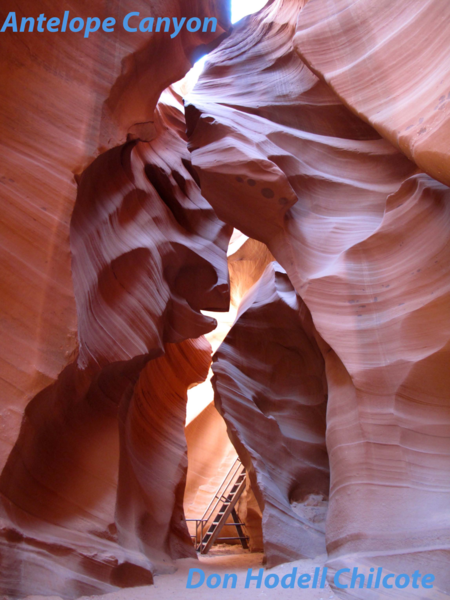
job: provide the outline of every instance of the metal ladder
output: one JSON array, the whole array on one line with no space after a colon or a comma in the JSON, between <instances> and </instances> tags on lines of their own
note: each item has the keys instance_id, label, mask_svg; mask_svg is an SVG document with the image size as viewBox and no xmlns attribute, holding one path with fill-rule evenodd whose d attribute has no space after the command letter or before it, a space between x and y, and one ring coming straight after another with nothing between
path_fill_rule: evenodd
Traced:
<instances>
[{"instance_id":1,"label":"metal ladder","mask_svg":"<svg viewBox=\"0 0 450 600\"><path fill-rule=\"evenodd\" d=\"M244 532L245 524L241 522L235 509L236 505L246 486L246 473L245 468L241 463L239 458L237 458L223 480L201 519L189 519L188 521L196 522L196 534L192 535L197 551L206 555L215 541L240 540L243 548L248 550L248 537ZM237 537L218 538L224 525L229 526L235 526L237 531ZM227 520L231 515L234 521L227 524Z\"/></svg>"}]
</instances>

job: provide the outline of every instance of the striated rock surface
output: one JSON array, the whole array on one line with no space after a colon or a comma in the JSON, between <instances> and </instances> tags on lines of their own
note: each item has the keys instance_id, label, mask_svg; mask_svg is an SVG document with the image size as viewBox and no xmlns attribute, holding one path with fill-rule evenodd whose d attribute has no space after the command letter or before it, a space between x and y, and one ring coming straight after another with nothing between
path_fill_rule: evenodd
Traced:
<instances>
[{"instance_id":1,"label":"striated rock surface","mask_svg":"<svg viewBox=\"0 0 450 600\"><path fill-rule=\"evenodd\" d=\"M71 225L72 266L78 317L80 346L78 363L82 368L91 363L98 365L162 351L162 344L196 337L214 329L216 322L213 318L201 315L200 310L227 310L229 301L228 274L225 256L231 229L218 220L210 206L202 196L191 165L184 134L185 124L180 97L172 90L163 94L156 113L159 135L151 144L134 141L103 154L86 170L81 179Z\"/></svg>"},{"instance_id":2,"label":"striated rock surface","mask_svg":"<svg viewBox=\"0 0 450 600\"><path fill-rule=\"evenodd\" d=\"M450 45L448 35L450 24L450 5L437 0L411 1L339 0L335 2L315 0L307 3L299 16L294 43L297 50L311 69L322 77L348 106L358 115L371 124L387 139L398 147L422 169L446 185L450 185L450 153L448 141L450 134Z\"/></svg>"},{"instance_id":3,"label":"striated rock surface","mask_svg":"<svg viewBox=\"0 0 450 600\"><path fill-rule=\"evenodd\" d=\"M214 406L214 393L210 380L213 374L211 368L208 380L190 391L188 400L186 436L188 445L189 464L184 503L187 519L200 519L216 493L219 486L236 460L237 453L227 433L225 422ZM274 259L265 245L244 235L235 229L230 241L228 252L228 266L230 278L230 310L226 313L213 313L219 324L214 331L206 335L214 351L220 346L232 327L242 298L245 294L260 278L268 264ZM263 552L261 521L261 512L247 476L247 487L238 503L237 510L245 525L251 551ZM236 537L236 529L232 526L223 530L221 537ZM191 533L195 535L195 522L188 522ZM230 543L240 543L233 539Z\"/></svg>"},{"instance_id":4,"label":"striated rock surface","mask_svg":"<svg viewBox=\"0 0 450 600\"><path fill-rule=\"evenodd\" d=\"M72 364L62 374L56 384L43 391L28 405L19 438L0 477L2 512L0 534L0 549L2 560L1 591L18 598L30 594L59 595L65 598L116 591L121 588L152 583L152 573L172 571L171 559L195 555L189 539L183 512L183 498L187 465L186 443L184 432L187 388L205 378L210 364L210 346L204 339L166 345L164 356L151 361L144 357L106 367L90 381L89 375Z\"/></svg>"},{"instance_id":5,"label":"striated rock surface","mask_svg":"<svg viewBox=\"0 0 450 600\"><path fill-rule=\"evenodd\" d=\"M184 501L184 509L190 533L194 536L196 532L196 525L194 521L202 518L217 490L235 462L237 455L235 448L230 440L225 422L211 401L208 405L195 416L188 424L185 430L188 450L188 467ZM245 531L249 538L249 547L252 552L263 552L263 546L261 522L262 518L260 509L256 500L248 476L247 486L238 503L237 508L241 521L245 523ZM236 537L236 531L234 526L225 526L220 537ZM213 397L212 387L207 397ZM240 544L236 539L228 543Z\"/></svg>"},{"instance_id":6,"label":"striated rock surface","mask_svg":"<svg viewBox=\"0 0 450 600\"><path fill-rule=\"evenodd\" d=\"M199 49L204 52L230 27L226 4L218 0L138 0L132 4L96 0L90 3L74 0L67 7L47 0L26 0L19 5L11 0L5 0L0 7L0 18L2 25L10 11L17 11L18 16L36 17L40 14L61 18L66 7L72 17L100 16L117 18L115 33L96 32L86 40L81 33L13 32L9 29L0 35L2 80L0 121L1 167L1 230L2 246L0 259L2 330L2 342L0 346L1 392L0 466L3 467L16 438L25 406L36 394L55 381L61 372L75 357L77 346L77 321L70 266L69 225L77 193L74 178L102 151L124 142L128 133L150 139L155 136L154 110L160 94L165 88L182 77L190 67ZM174 40L168 34L151 35L139 32L125 32L121 24L123 17L132 10L148 16L189 17L217 16L219 25L215 34L181 32Z\"/></svg>"},{"instance_id":7,"label":"striated rock surface","mask_svg":"<svg viewBox=\"0 0 450 600\"><path fill-rule=\"evenodd\" d=\"M227 310L229 298L226 252L231 229L220 222L201 194L190 163L184 131L185 127L180 97L168 90L156 111L157 137L151 143L131 141L100 156L81 176L71 227L72 265L78 317L79 352L54 383L43 390L27 405L19 436L0 477L0 551L3 573L0 591L18 597L33 593L58 594L66 598L110 592L126 586L150 584L153 573L172 571L172 559L193 555L182 506L186 474L185 410L188 388L206 378L211 360L211 349L206 341L188 341L216 327L214 318L201 315L200 309Z\"/></svg>"},{"instance_id":8,"label":"striated rock surface","mask_svg":"<svg viewBox=\"0 0 450 600\"><path fill-rule=\"evenodd\" d=\"M129 574L128 581L151 582L151 563L143 554L124 551L117 543L117 533L114 519L120 450L117 411L124 398L130 395L146 360L141 358L129 364L117 363L94 375L79 370L74 363L65 369L55 384L43 390L27 405L19 437L0 477L1 509L1 526L0 549L2 564L1 591L14 597L22 597L32 593L61 595L65 598L73 598L85 594L103 593L116 590L121 574Z\"/></svg>"},{"instance_id":9,"label":"striated rock surface","mask_svg":"<svg viewBox=\"0 0 450 600\"><path fill-rule=\"evenodd\" d=\"M247 466L262 515L263 541L269 564L323 552L323 515L329 487L326 541L330 577L339 568L380 566L395 573L432 572L437 576L432 598L444 597L450 587L448 496L450 489L449 329L450 205L448 154L448 96L447 7L435 0L404 2L361 0L272 0L260 14L243 20L215 52L187 106L188 134L180 92L164 88L181 77L198 54L216 45L228 29L227 3L213 0L135 2L133 9L149 16L218 16L218 33L149 36L138 33L95 34L86 40L79 34L1 34L3 87L0 117L2 205L0 391L0 593L15 597L40 594L74 598L152 583L154 574L171 572L174 558L193 556L182 505L185 486L188 511L196 516L235 454L218 414L211 405L184 430L187 390L207 377L211 349L202 337L216 326L208 311L227 311L232 280L232 310L212 339L215 348L250 285L233 329L215 358L217 400L233 441ZM105 11L120 20L124 4L74 1L70 7L73 17ZM251 238L229 257L229 276L225 257L232 225ZM250 516L257 546L259 514L250 493L239 509ZM424 597L421 590L407 590L381 597ZM19 6L24 15L35 15L36 5L27 0ZM38 11L54 15L54 6L43 0ZM0 12L0 18L18 7L7 0ZM344 593L359 600L359 589ZM187 473L186 449L193 461Z\"/></svg>"},{"instance_id":10,"label":"striated rock surface","mask_svg":"<svg viewBox=\"0 0 450 600\"><path fill-rule=\"evenodd\" d=\"M171 564L171 558L196 557L185 522L183 506L188 464L185 430L187 391L190 387L205 380L211 363L211 347L204 337L175 344L167 344L163 357L148 362L141 374L129 404L125 403L120 407L119 421L122 445L117 496L116 519L119 540L124 547L141 552L150 557L155 566L162 572L165 563Z\"/></svg>"},{"instance_id":11,"label":"striated rock surface","mask_svg":"<svg viewBox=\"0 0 450 600\"><path fill-rule=\"evenodd\" d=\"M187 108L193 163L199 172L203 193L222 218L246 234L266 243L312 314L326 361L328 388L327 442L331 472L330 502L327 523L327 547L331 560L355 561L359 555L398 572L410 572L432 562L438 588L447 590L448 524L446 505L450 480L447 437L450 415L448 404L449 383L444 365L448 359L449 261L450 189L423 173L398 150L347 108L326 84L310 71L293 48L293 39L304 2L276 0L256 17L246 19L211 57Z\"/></svg>"},{"instance_id":12,"label":"striated rock surface","mask_svg":"<svg viewBox=\"0 0 450 600\"><path fill-rule=\"evenodd\" d=\"M262 277L243 299L236 321L227 337L214 356L213 379L216 406L226 421L229 435L249 473L252 486L263 515L262 524L265 556L269 567L284 562L304 557L314 557L325 552L325 518L329 487L328 457L325 445L326 396L325 366L322 355L314 338L314 328L308 311L293 289L285 272L275 263L270 263Z\"/></svg>"}]
</instances>

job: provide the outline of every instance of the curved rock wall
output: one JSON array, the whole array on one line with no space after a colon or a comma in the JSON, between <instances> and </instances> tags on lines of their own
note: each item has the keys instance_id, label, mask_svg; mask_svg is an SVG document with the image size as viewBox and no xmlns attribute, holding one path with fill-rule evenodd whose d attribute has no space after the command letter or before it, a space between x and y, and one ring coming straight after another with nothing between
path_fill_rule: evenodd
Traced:
<instances>
[{"instance_id":1,"label":"curved rock wall","mask_svg":"<svg viewBox=\"0 0 450 600\"><path fill-rule=\"evenodd\" d=\"M227 310L229 301L228 274L226 260L226 251L231 229L218 220L210 206L202 196L191 164L184 133L185 125L181 99L175 92L169 90L163 94L155 115L159 135L151 143L131 142L101 155L82 175L71 225L72 266L79 327L79 366L84 367L89 364L102 365L115 361L128 360L138 355L162 353L163 344L197 337L214 329L217 321L200 313L200 309Z\"/></svg>"},{"instance_id":2,"label":"curved rock wall","mask_svg":"<svg viewBox=\"0 0 450 600\"><path fill-rule=\"evenodd\" d=\"M263 517L264 544L269 565L322 551L323 527L317 522L328 490L327 454L324 447L325 371L328 390L326 442L330 463L330 493L325 535L330 571L357 563L402 572L426 569L436 574L436 597L448 589L450 448L448 444L449 264L448 94L447 7L437 1L272 0L258 15L245 18L210 57L207 68L186 106L188 133L180 93L163 89L182 76L198 53L215 45L228 27L226 3L210 0L155 1L133 4L133 9L149 15L219 17L217 35L148 36L136 33L96 34L87 39L70 33L57 39L51 34L2 33L2 103L0 128L2 144L2 298L0 477L0 524L1 592L18 598L34 592L74 598L152 582L152 573L172 571L172 559L192 555L181 504L186 480L185 410L187 389L207 376L211 348L199 337L215 328L215 318L199 311L227 310L229 299L226 253L232 225L252 238L229 260L234 309L274 256L282 268L271 265L241 305L238 319L216 358L216 396L234 442L248 468ZM202 482L212 482L211 467L197 454L186 498L202 502ZM214 464L224 468L231 455L222 424ZM122 3L94 2L96 10L121 18ZM71 15L85 17L95 7L76 1L70 3ZM28 0L20 6L24 14L34 15L35 5ZM218 425L207 410L197 423ZM54 6L42 0L39 11L53 14ZM18 8L5 2L0 17ZM266 437L271 436L275 450L268 452Z\"/></svg>"},{"instance_id":3,"label":"curved rock wall","mask_svg":"<svg viewBox=\"0 0 450 600\"><path fill-rule=\"evenodd\" d=\"M203 192L221 218L268 245L311 312L317 331L334 352L325 353L329 390L327 441L331 470L330 504L327 525L327 546L331 559L348 556L351 563L361 554L393 569L420 568L426 556L435 561L434 571L441 590L447 587L444 563L449 549L446 504L449 477L447 431L450 416L447 399L449 386L445 369L449 336L447 321L449 295L448 188L420 171L415 164L347 108L324 82L311 73L292 46L297 24L302 22L302 2L277 0L255 17L247 18L211 56L205 72L190 98L187 112L193 163L199 172Z\"/></svg>"},{"instance_id":4,"label":"curved rock wall","mask_svg":"<svg viewBox=\"0 0 450 600\"><path fill-rule=\"evenodd\" d=\"M19 437L0 477L1 509L0 552L2 563L1 592L18 598L32 594L59 595L65 598L74 598L84 594L103 593L119 589L122 575L129 584L152 582L151 563L142 553L126 551L118 545L114 518L120 450L117 411L119 405L133 392L133 388L146 361L139 359L130 363L116 363L93 375L79 370L74 363L65 369L55 384L43 390L27 405Z\"/></svg>"},{"instance_id":5,"label":"curved rock wall","mask_svg":"<svg viewBox=\"0 0 450 600\"><path fill-rule=\"evenodd\" d=\"M28 405L19 438L1 475L2 515L0 530L0 550L2 561L1 590L15 598L31 594L59 595L65 598L110 592L121 588L152 583L152 574L173 571L172 559L195 555L184 520L183 499L187 466L186 440L184 433L188 387L205 379L210 365L211 350L208 341L201 339L166 345L164 355L154 360L145 357L108 366L92 378L73 364L66 369L55 384L42 392Z\"/></svg>"},{"instance_id":6,"label":"curved rock wall","mask_svg":"<svg viewBox=\"0 0 450 600\"><path fill-rule=\"evenodd\" d=\"M115 521L117 526L119 543L126 548L142 552L151 559L156 572L165 572L175 558L196 557L186 525L183 507L188 463L185 431L187 391L191 386L205 380L211 363L211 347L204 337L175 344L166 344L164 356L148 362L142 372L129 402L121 405L119 414L121 450Z\"/></svg>"},{"instance_id":7,"label":"curved rock wall","mask_svg":"<svg viewBox=\"0 0 450 600\"><path fill-rule=\"evenodd\" d=\"M236 450L230 440L225 423L213 403L214 392L209 380L193 390L189 396L188 413L196 414L187 424L186 430L189 464L184 503L187 519L200 519L235 460L237 455ZM273 259L266 246L235 231L230 242L228 253L228 266L230 277L230 288L231 304L229 312L220 315L216 313L218 328L206 336L215 350L220 346L232 327L242 298L246 293L261 277L266 267ZM246 526L246 532L250 538L249 545L252 551L263 552L261 520L261 512L247 476L247 488L238 503L238 512ZM233 526L228 532L226 527L221 537L235 537L236 531ZM191 533L195 534L195 523L189 523Z\"/></svg>"},{"instance_id":8,"label":"curved rock wall","mask_svg":"<svg viewBox=\"0 0 450 600\"><path fill-rule=\"evenodd\" d=\"M340 0L332 3L322 0L308 3L299 16L294 43L297 50L310 68L326 81L352 111L375 127L383 136L398 147L422 169L446 185L450 185L450 170L448 144L450 132L450 49L448 34L450 23L450 5L437 0L417 1Z\"/></svg>"},{"instance_id":9,"label":"curved rock wall","mask_svg":"<svg viewBox=\"0 0 450 600\"><path fill-rule=\"evenodd\" d=\"M188 387L206 378L211 360L209 343L189 340L215 328L215 319L202 315L200 310L225 310L230 302L226 254L231 228L220 222L202 195L189 159L181 98L170 89L162 97L155 115L155 138L152 142L130 141L99 156L79 178L78 194L71 225L72 266L78 317L78 348L56 382L38 393L27 406L18 437L0 478L0 550L3 574L0 590L17 597L33 593L60 595L68 599L152 582L152 573L173 571L172 559L193 554L182 507L186 473L185 411ZM164 410L165 436L157 419Z\"/></svg>"},{"instance_id":10,"label":"curved rock wall","mask_svg":"<svg viewBox=\"0 0 450 600\"><path fill-rule=\"evenodd\" d=\"M117 18L116 33L97 32L85 40L82 33L14 33L9 29L1 35L2 52L0 58L2 78L0 128L2 163L0 179L2 196L0 276L2 281L0 304L3 317L2 342L0 347L1 393L0 467L3 467L16 438L25 406L36 394L55 381L63 369L74 360L77 348L77 321L70 266L69 226L77 192L74 175L80 173L101 152L124 142L128 133L149 139L155 136L153 112L161 92L184 75L190 67L199 49L206 50L230 27L225 3L215 0L137 0L130 4L107 0L84 1L72 0L63 6L48 0L26 0L18 5L11 0L5 0L0 7L0 18L2 25L10 11L18 11L18 15L37 17L40 13L61 18L64 9L70 10L71 17L103 16ZM168 34L151 35L138 32L128 33L121 27L121 19L132 10L151 16L217 16L219 23L216 34L182 33L172 40Z\"/></svg>"},{"instance_id":11,"label":"curved rock wall","mask_svg":"<svg viewBox=\"0 0 450 600\"><path fill-rule=\"evenodd\" d=\"M262 525L265 556L269 567L287 561L305 557L314 557L325 552L325 519L329 488L328 458L325 443L326 411L326 385L324 360L314 337L314 328L307 309L297 296L285 272L275 263L271 263L258 282L243 299L236 321L227 337L214 356L213 379L216 406L226 421L229 435L248 471L251 483L263 515Z\"/></svg>"}]
</instances>

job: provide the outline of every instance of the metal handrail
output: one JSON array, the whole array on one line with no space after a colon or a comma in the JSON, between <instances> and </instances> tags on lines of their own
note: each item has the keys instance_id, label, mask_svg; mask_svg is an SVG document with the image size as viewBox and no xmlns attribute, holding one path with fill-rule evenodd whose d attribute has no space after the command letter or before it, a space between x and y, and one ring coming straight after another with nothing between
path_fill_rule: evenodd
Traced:
<instances>
[{"instance_id":1,"label":"metal handrail","mask_svg":"<svg viewBox=\"0 0 450 600\"><path fill-rule=\"evenodd\" d=\"M195 522L196 524L195 536L191 534L190 538L195 539L195 544L197 548L197 539L200 546L205 534L205 526L210 520L214 514L219 503L223 502L227 500L227 496L225 496L226 490L233 485L242 465L238 456L225 476L217 491L200 519L186 519L187 522Z\"/></svg>"},{"instance_id":2,"label":"metal handrail","mask_svg":"<svg viewBox=\"0 0 450 600\"><path fill-rule=\"evenodd\" d=\"M219 495L227 480L231 472L236 468L236 469L231 478L229 483L225 487L225 489L230 485L234 478L237 474L241 463L239 457L236 457L235 461L230 468L218 489L216 493L213 497L211 501L200 520L204 520L215 499L217 499L214 507L211 512L213 513L218 504L221 500ZM208 519L213 515L210 514L206 520L210 520Z\"/></svg>"}]
</instances>

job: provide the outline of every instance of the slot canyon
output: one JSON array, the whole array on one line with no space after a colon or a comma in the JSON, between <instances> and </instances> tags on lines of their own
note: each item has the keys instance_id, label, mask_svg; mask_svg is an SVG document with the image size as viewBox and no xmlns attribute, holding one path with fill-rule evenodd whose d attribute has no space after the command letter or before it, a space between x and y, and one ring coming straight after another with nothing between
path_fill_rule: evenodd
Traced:
<instances>
[{"instance_id":1,"label":"slot canyon","mask_svg":"<svg viewBox=\"0 0 450 600\"><path fill-rule=\"evenodd\" d=\"M0 513L0 596L5 598L50 597L68 600L117 593L134 600L133 590L145 586L147 597L176 598L157 590L159 581L171 582L186 564L200 568L210 547L217 547L237 565L260 567L267 573L289 573L293 565L322 566L329 596L347 600L450 599L450 4L445 0L268 0L261 9L232 24L230 0L66 0L56 9L51 0L21 1L20 17L70 10L72 17L121 18L132 10L153 18L217 19L216 30L168 32L97 31L86 38L76 33L2 31L0 103L1 178ZM434 586L363 588L350 585L354 566L367 577L381 568L388 574L434 574ZM325 595L297 588L294 597L318 600ZM18 4L4 0L0 8L2 23ZM226 597L260 598L261 591L251 588ZM192 66L205 55L207 60L199 78ZM202 597L198 589L186 590L177 598Z\"/></svg>"}]
</instances>

